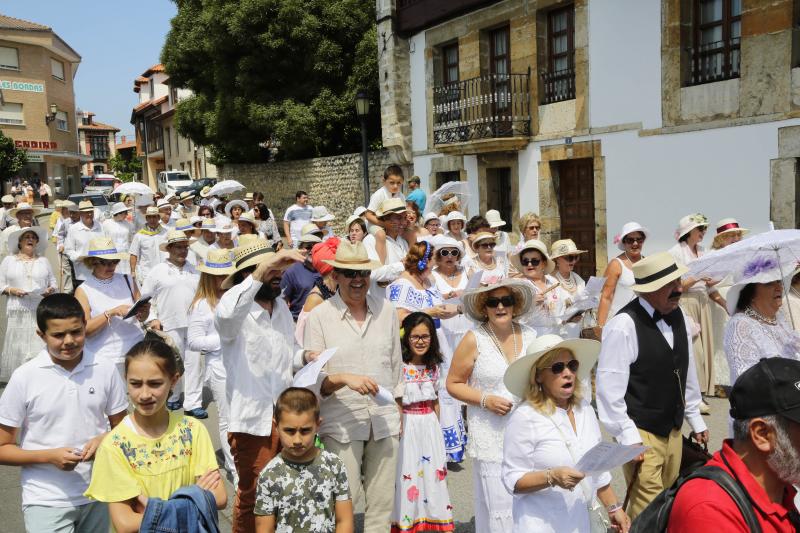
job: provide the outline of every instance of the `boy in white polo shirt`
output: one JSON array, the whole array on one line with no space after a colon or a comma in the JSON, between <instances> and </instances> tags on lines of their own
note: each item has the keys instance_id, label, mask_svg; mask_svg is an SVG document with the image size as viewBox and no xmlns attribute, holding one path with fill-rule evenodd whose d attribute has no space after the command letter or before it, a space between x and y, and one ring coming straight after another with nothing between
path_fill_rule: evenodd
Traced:
<instances>
[{"instance_id":1,"label":"boy in white polo shirt","mask_svg":"<svg viewBox=\"0 0 800 533\"><path fill-rule=\"evenodd\" d=\"M110 526L107 504L90 500L83 495L89 485L94 454L107 430L109 422L112 428L121 421L127 413L128 403L125 386L114 365L101 361L95 361L92 354L83 352L86 325L84 312L78 300L71 295L60 293L45 297L37 308L37 332L46 344L45 349L14 372L0 400L0 464L21 466L22 504L26 530L30 533L55 531L67 533L108 531Z\"/></svg>"}]
</instances>

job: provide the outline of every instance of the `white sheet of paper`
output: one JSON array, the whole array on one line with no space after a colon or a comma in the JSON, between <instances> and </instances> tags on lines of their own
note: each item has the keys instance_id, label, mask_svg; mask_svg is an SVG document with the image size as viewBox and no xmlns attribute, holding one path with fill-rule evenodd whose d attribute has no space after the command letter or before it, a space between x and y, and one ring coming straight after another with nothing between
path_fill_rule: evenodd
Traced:
<instances>
[{"instance_id":1,"label":"white sheet of paper","mask_svg":"<svg viewBox=\"0 0 800 533\"><path fill-rule=\"evenodd\" d=\"M326 350L319 354L318 358L314 361L310 362L297 372L294 377L293 382L293 387L309 387L315 384L323 367L327 363L337 350L338 348L334 347Z\"/></svg>"},{"instance_id":2,"label":"white sheet of paper","mask_svg":"<svg viewBox=\"0 0 800 533\"><path fill-rule=\"evenodd\" d=\"M395 399L391 392L384 387L383 386L379 386L377 394L373 397L376 403L380 406L395 404Z\"/></svg>"},{"instance_id":3,"label":"white sheet of paper","mask_svg":"<svg viewBox=\"0 0 800 533\"><path fill-rule=\"evenodd\" d=\"M472 274L472 275L469 279L465 290L469 290L478 288L481 282L482 276L484 272L483 270L478 270Z\"/></svg>"},{"instance_id":4,"label":"white sheet of paper","mask_svg":"<svg viewBox=\"0 0 800 533\"><path fill-rule=\"evenodd\" d=\"M576 302L568 308L564 314L558 318L563 321L567 321L579 313L595 308L599 305L599 299L595 297L582 299Z\"/></svg>"},{"instance_id":5,"label":"white sheet of paper","mask_svg":"<svg viewBox=\"0 0 800 533\"><path fill-rule=\"evenodd\" d=\"M586 282L585 289L586 294L593 296L597 295L599 296L605 283L606 279L605 277L597 277L593 276Z\"/></svg>"},{"instance_id":6,"label":"white sheet of paper","mask_svg":"<svg viewBox=\"0 0 800 533\"><path fill-rule=\"evenodd\" d=\"M601 442L586 452L578 462L575 468L580 471L586 474L594 474L609 471L628 462L645 451L648 447L640 445L625 445L609 442Z\"/></svg>"}]
</instances>

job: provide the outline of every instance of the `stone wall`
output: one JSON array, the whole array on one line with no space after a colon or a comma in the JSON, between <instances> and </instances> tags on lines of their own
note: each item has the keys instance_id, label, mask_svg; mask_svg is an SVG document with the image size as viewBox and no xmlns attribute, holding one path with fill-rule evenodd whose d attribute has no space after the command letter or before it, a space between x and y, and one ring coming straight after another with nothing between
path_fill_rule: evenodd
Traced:
<instances>
[{"instance_id":1,"label":"stone wall","mask_svg":"<svg viewBox=\"0 0 800 533\"><path fill-rule=\"evenodd\" d=\"M323 205L337 217L331 224L338 235L343 231L346 218L351 215L356 206L364 205L361 153L320 158L261 164L229 164L218 167L220 179L234 179L246 186L248 191L259 191L264 193L267 207L271 209L282 230L282 219L285 210L294 203L296 191L302 190L310 194L310 205ZM381 186L383 172L387 166L394 163L388 151L383 150L369 153L370 194Z\"/></svg>"}]
</instances>

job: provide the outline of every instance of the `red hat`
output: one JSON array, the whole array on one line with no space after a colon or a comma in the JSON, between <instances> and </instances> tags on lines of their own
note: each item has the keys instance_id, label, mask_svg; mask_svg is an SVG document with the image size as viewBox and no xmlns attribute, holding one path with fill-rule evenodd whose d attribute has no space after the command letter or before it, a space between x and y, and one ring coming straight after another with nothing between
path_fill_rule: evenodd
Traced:
<instances>
[{"instance_id":1,"label":"red hat","mask_svg":"<svg viewBox=\"0 0 800 533\"><path fill-rule=\"evenodd\" d=\"M318 271L320 275L325 276L333 270L334 267L324 262L324 260L334 260L337 249L341 240L337 237L332 237L314 246L311 251L311 259L313 267Z\"/></svg>"}]
</instances>

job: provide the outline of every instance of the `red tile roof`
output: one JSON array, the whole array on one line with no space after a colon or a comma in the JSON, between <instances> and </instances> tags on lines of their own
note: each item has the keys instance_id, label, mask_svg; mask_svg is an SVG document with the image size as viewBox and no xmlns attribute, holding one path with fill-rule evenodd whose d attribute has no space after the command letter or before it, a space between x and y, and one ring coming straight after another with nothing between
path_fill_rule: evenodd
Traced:
<instances>
[{"instance_id":1,"label":"red tile roof","mask_svg":"<svg viewBox=\"0 0 800 533\"><path fill-rule=\"evenodd\" d=\"M159 98L153 100L149 100L138 105L133 109L133 113L136 113L145 109L151 106L155 107L166 101L168 97L166 95Z\"/></svg>"},{"instance_id":2,"label":"red tile roof","mask_svg":"<svg viewBox=\"0 0 800 533\"><path fill-rule=\"evenodd\" d=\"M52 28L47 26L16 18L0 14L0 28L5 29L23 30L32 31L52 31Z\"/></svg>"},{"instance_id":3,"label":"red tile roof","mask_svg":"<svg viewBox=\"0 0 800 533\"><path fill-rule=\"evenodd\" d=\"M91 124L86 125L84 124L79 124L78 127L79 130L83 129L92 130L115 131L115 132L122 131L114 126L95 121Z\"/></svg>"},{"instance_id":4,"label":"red tile roof","mask_svg":"<svg viewBox=\"0 0 800 533\"><path fill-rule=\"evenodd\" d=\"M152 74L158 72L165 72L165 68L164 68L163 64L159 63L160 64L153 65L142 74L143 77L148 77Z\"/></svg>"},{"instance_id":5,"label":"red tile roof","mask_svg":"<svg viewBox=\"0 0 800 533\"><path fill-rule=\"evenodd\" d=\"M116 149L119 150L134 148L136 147L136 142L134 141L128 141L124 143L120 143L116 144Z\"/></svg>"}]
</instances>

